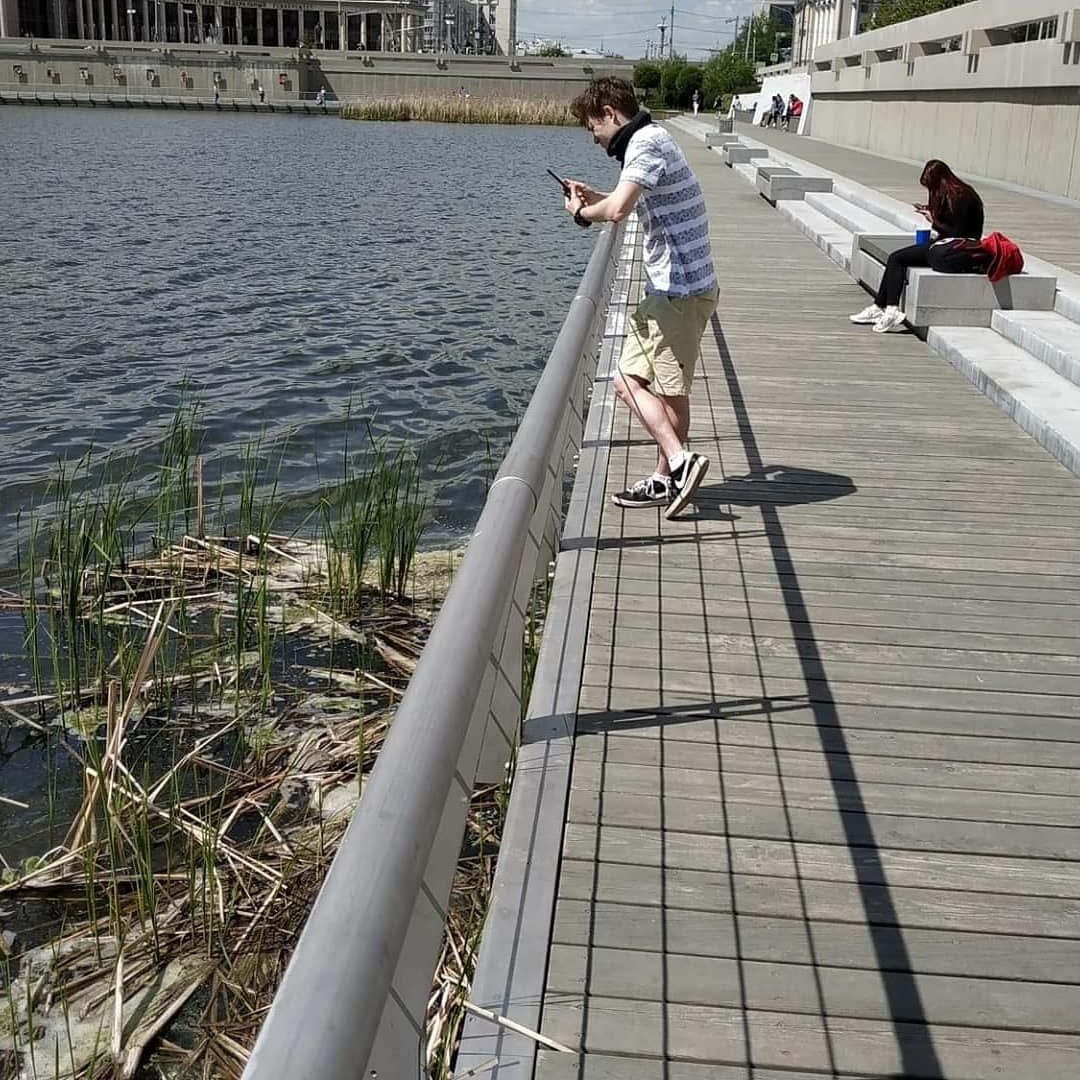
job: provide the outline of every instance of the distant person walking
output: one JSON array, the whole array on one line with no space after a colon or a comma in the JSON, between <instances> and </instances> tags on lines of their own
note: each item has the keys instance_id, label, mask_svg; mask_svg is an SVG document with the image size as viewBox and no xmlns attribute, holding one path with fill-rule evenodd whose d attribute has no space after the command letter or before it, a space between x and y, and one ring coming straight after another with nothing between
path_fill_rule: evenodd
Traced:
<instances>
[{"instance_id":1,"label":"distant person walking","mask_svg":"<svg viewBox=\"0 0 1080 1080\"><path fill-rule=\"evenodd\" d=\"M717 306L718 289L711 254L705 204L701 188L677 143L640 108L631 83L609 76L596 79L570 106L572 113L622 169L615 190L605 194L571 179L565 207L579 226L625 219L636 206L642 227L646 294L630 319L613 389L658 445L658 459L653 473L612 498L622 508L663 507L669 519L689 504L709 465L707 458L687 448L690 419L689 397L702 336Z\"/></svg>"},{"instance_id":2,"label":"distant person walking","mask_svg":"<svg viewBox=\"0 0 1080 1080\"><path fill-rule=\"evenodd\" d=\"M698 89L694 89L692 95L692 107L694 116L698 115L700 106L700 93Z\"/></svg>"},{"instance_id":3,"label":"distant person walking","mask_svg":"<svg viewBox=\"0 0 1080 1080\"><path fill-rule=\"evenodd\" d=\"M933 158L925 164L919 182L928 190L928 203L914 205L914 209L929 221L932 229L930 241L900 248L889 255L882 280L873 304L849 318L854 324L872 324L875 333L899 332L906 329L905 315L899 305L906 284L907 270L912 267L929 267L940 272L959 273L985 273L989 267L990 257L976 246L981 238L984 225L984 208L981 198L971 186L958 178L944 162Z\"/></svg>"},{"instance_id":4,"label":"distant person walking","mask_svg":"<svg viewBox=\"0 0 1080 1080\"><path fill-rule=\"evenodd\" d=\"M326 98L325 88L321 87L317 92L315 100L316 104L320 106L324 105Z\"/></svg>"},{"instance_id":5,"label":"distant person walking","mask_svg":"<svg viewBox=\"0 0 1080 1080\"><path fill-rule=\"evenodd\" d=\"M258 95L260 103L263 103L265 100L265 92L264 88L261 83L258 86Z\"/></svg>"}]
</instances>

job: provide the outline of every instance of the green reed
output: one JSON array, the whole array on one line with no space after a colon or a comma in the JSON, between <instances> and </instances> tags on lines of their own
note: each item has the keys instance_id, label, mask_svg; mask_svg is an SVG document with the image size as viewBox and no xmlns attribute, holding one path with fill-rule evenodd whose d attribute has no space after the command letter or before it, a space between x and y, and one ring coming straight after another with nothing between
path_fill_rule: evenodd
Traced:
<instances>
[{"instance_id":1,"label":"green reed","mask_svg":"<svg viewBox=\"0 0 1080 1080\"><path fill-rule=\"evenodd\" d=\"M177 521L182 517L184 534L192 532L192 523L199 497L196 474L196 461L200 453L203 437L199 424L201 406L183 396L162 442L155 503L158 543L163 547L172 542Z\"/></svg>"},{"instance_id":2,"label":"green reed","mask_svg":"<svg viewBox=\"0 0 1080 1080\"><path fill-rule=\"evenodd\" d=\"M377 532L379 557L378 566L378 583L382 594L403 597L429 509L428 502L423 492L419 464L414 454L405 446L393 454L380 453L380 497L378 503Z\"/></svg>"},{"instance_id":3,"label":"green reed","mask_svg":"<svg viewBox=\"0 0 1080 1080\"><path fill-rule=\"evenodd\" d=\"M84 895L79 911L90 921L101 966L112 963L102 944L107 938L163 955L161 919L170 933L167 881L186 893L192 940L213 956L232 916L228 906L222 919L216 897L228 879L221 849L227 806L214 786L236 763L215 768L205 760L164 763L146 756L145 744L156 739L187 698L194 718L227 684L219 668L233 668L233 718L240 732L242 708L258 726L274 705L275 680L288 666L285 601L277 618L272 564L281 505L278 492L284 452L275 459L257 439L241 448L239 477L222 463L236 461L235 451L204 468L199 405L184 402L165 431L153 469L136 478L133 464L110 458L60 462L46 500L25 518L18 568L24 593L25 645L36 695L43 696L38 715L67 714L77 736L44 733L51 807L55 806L61 740L83 765L83 805L64 845L78 853L72 867ZM346 447L340 483L328 486L315 514L313 539L324 542L325 590L302 586L334 612L358 612L370 595L404 595L430 508L416 455L406 446L390 447L361 425L363 445ZM200 506L217 507L216 525L226 536L199 537ZM370 753L364 723L357 730L357 783ZM179 552L198 552L202 577L184 570ZM169 628L148 629L156 612L169 611ZM117 723L123 727L122 754L109 743ZM7 997L13 1021L23 1006ZM210 590L225 595L225 602L204 600ZM331 629L331 670L338 641ZM216 477L204 492L205 476Z\"/></svg>"}]
</instances>

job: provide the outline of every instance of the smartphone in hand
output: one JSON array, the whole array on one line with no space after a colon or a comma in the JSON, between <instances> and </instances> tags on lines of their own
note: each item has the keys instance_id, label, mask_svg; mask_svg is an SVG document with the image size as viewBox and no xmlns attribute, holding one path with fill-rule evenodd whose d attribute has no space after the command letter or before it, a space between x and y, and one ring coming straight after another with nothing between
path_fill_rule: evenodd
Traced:
<instances>
[{"instance_id":1,"label":"smartphone in hand","mask_svg":"<svg viewBox=\"0 0 1080 1080\"><path fill-rule=\"evenodd\" d=\"M552 170L548 167L545 171L558 182L561 187L566 198L571 198L571 190L567 182Z\"/></svg>"}]
</instances>

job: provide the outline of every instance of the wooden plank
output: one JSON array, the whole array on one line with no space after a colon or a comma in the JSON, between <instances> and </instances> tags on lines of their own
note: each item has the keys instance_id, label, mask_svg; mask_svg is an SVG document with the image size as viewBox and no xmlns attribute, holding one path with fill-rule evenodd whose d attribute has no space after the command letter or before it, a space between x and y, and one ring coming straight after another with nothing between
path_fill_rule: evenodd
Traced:
<instances>
[{"instance_id":1,"label":"wooden plank","mask_svg":"<svg viewBox=\"0 0 1080 1080\"><path fill-rule=\"evenodd\" d=\"M945 747L927 747L923 754L934 752L938 755L906 759L890 756L862 756L848 751L824 752L819 745L805 750L790 750L771 743L750 747L729 741L725 724L716 741L718 753L709 754L693 742L649 740L612 736L606 739L585 735L578 738L574 760L654 768L665 767L714 775L719 766L725 775L745 773L909 786L937 787L1080 797L1080 769L966 762L955 758Z\"/></svg>"},{"instance_id":2,"label":"wooden plank","mask_svg":"<svg viewBox=\"0 0 1080 1080\"><path fill-rule=\"evenodd\" d=\"M604 587L609 580L660 582L665 587L677 582L696 582L700 587L777 588L802 592L804 588L826 589L839 593L956 597L962 599L997 599L1035 604L1071 605L1080 601L1080 590L1070 590L1046 581L1040 586L1032 586L1027 578L1024 586L992 583L999 579L991 576L976 582L946 580L907 579L893 572L884 575L885 585L873 567L867 567L867 576L854 578L849 575L823 575L815 579L766 571L742 571L731 568L707 568L661 560L659 566L655 557L636 562L630 558L615 559L606 551L607 557L598 563L594 584L605 592L611 589Z\"/></svg>"},{"instance_id":3,"label":"wooden plank","mask_svg":"<svg viewBox=\"0 0 1080 1080\"><path fill-rule=\"evenodd\" d=\"M658 1058L599 1055L595 1054L581 1055L542 1051L538 1056L535 1080L750 1080L751 1075L747 1067L667 1061ZM784 1073L783 1080L820 1080L820 1075ZM755 1070L753 1075L759 1080L768 1080L763 1072ZM775 1073L772 1080L778 1080Z\"/></svg>"},{"instance_id":4,"label":"wooden plank","mask_svg":"<svg viewBox=\"0 0 1080 1080\"><path fill-rule=\"evenodd\" d=\"M733 656L759 657L763 660L802 660L810 654L820 663L840 662L900 666L912 668L939 667L972 671L1023 672L1051 675L1080 675L1080 655L1067 655L1059 652L1035 653L1025 651L946 647L944 643L936 646L899 644L857 640L860 635L852 634L844 642L827 639L800 637L779 623L776 637L762 631L759 636L749 632L721 634L713 629L704 641L690 633L671 629L662 633L664 666L684 666L695 661L699 666L704 654L711 658ZM615 634L596 634L590 642L585 662L599 664L606 662L649 664L657 663L661 635L658 627L648 649L643 643L649 630L643 629L638 633L622 632L613 650ZM744 625L747 632L751 629L749 619ZM623 639L634 643L622 645Z\"/></svg>"},{"instance_id":5,"label":"wooden plank","mask_svg":"<svg viewBox=\"0 0 1080 1080\"><path fill-rule=\"evenodd\" d=\"M761 838L610 826L570 821L566 825L563 854L570 859L655 867L776 876L853 883L862 882L919 888L930 885L940 889L1009 894L1025 896L1033 892L1033 882L1038 882L1038 892L1045 897L1080 899L1080 862L895 849L878 849L866 846L796 842L787 839Z\"/></svg>"},{"instance_id":6,"label":"wooden plank","mask_svg":"<svg viewBox=\"0 0 1080 1080\"><path fill-rule=\"evenodd\" d=\"M815 1070L826 1075L853 1073L901 1076L926 1080L947 1076L952 1080L987 1080L991 1063L1001 1077L1037 1077L1041 1080L1074 1080L1080 1060L1080 1036L938 1025L906 1024L830 1016L826 1024L820 1017L739 1009L629 1001L595 997L588 1000L587 1014L581 1005L549 1000L545 1005L545 1033L563 1042L580 1043L586 1052L662 1056L700 1061L733 1062L750 1060L766 1068Z\"/></svg>"},{"instance_id":7,"label":"wooden plank","mask_svg":"<svg viewBox=\"0 0 1080 1080\"><path fill-rule=\"evenodd\" d=\"M1077 827L1080 823L1080 799L1073 797L969 789L874 783L863 780L822 779L761 773L745 773L718 768L721 755L713 755L714 768L686 769L681 767L626 764L575 759L572 780L573 790L602 790L606 795L619 793L722 802L728 808L741 803L785 807L792 811L804 809L831 809L868 814L885 813L906 817Z\"/></svg>"},{"instance_id":8,"label":"wooden plank","mask_svg":"<svg viewBox=\"0 0 1080 1080\"><path fill-rule=\"evenodd\" d=\"M975 737L987 740L987 753L996 755L982 760L1001 760L996 744L1006 740L1010 749L1034 754L1033 763L1052 763L1038 749L1066 752L1064 744L1076 745L1080 737L1080 727L1068 717L1039 717L1037 723L1022 714L865 705L835 701L821 706L797 700L768 700L752 696L742 700L699 702L659 710L656 706L627 712L612 711L601 705L590 711L578 710L578 733L598 733L716 743L719 729L748 732L748 727L736 728L735 723L758 726L799 726L806 730L803 738L815 738L846 751L858 744L852 741L894 735L904 743L900 756L935 756L939 739L919 740L920 735ZM590 700L603 697L597 689L587 688ZM979 760L979 756L969 751L970 760Z\"/></svg>"},{"instance_id":9,"label":"wooden plank","mask_svg":"<svg viewBox=\"0 0 1080 1080\"><path fill-rule=\"evenodd\" d=\"M1080 625L1075 606L1045 600L1037 604L1027 599L1017 601L1000 597L992 599L957 596L916 595L879 589L856 592L852 590L834 591L816 582L785 588L780 585L754 585L744 581L739 584L708 580L710 599L721 605L739 605L754 609L766 605L804 606L812 617L815 606L852 607L865 611L965 614L980 617L1009 619L1037 617L1058 623L1060 634L1080 635ZM622 577L596 579L593 584L593 601L600 608L605 597L626 596L658 597L665 600L700 599L703 581L671 579L659 573L653 580Z\"/></svg>"},{"instance_id":10,"label":"wooden plank","mask_svg":"<svg viewBox=\"0 0 1080 1080\"><path fill-rule=\"evenodd\" d=\"M797 605L759 602L754 607L753 620L782 622L811 629L832 625L843 627L858 626L884 627L947 632L996 634L1007 643L1017 637L1032 636L1075 639L1080 632L1076 620L1033 617L1013 618L1006 625L991 612L984 614L961 614L928 610L929 602L920 610L912 612L900 611L881 601L869 608L836 605L828 602L800 611ZM638 620L656 629L660 618L664 627L708 633L711 620L703 614L689 611L685 598L669 598L660 596L658 611L639 610ZM737 595L729 598L723 606L718 598L710 597L710 610L725 618L731 611L746 612ZM598 615L615 610L613 598L601 591L594 594L592 609Z\"/></svg>"},{"instance_id":11,"label":"wooden plank","mask_svg":"<svg viewBox=\"0 0 1080 1080\"><path fill-rule=\"evenodd\" d=\"M632 866L565 859L558 889L561 898L701 911L728 911L772 917L892 925L906 928L943 929L1069 939L1080 937L1080 905L1075 900L1028 896L1021 904L1014 895L844 883L766 876Z\"/></svg>"},{"instance_id":12,"label":"wooden plank","mask_svg":"<svg viewBox=\"0 0 1080 1080\"><path fill-rule=\"evenodd\" d=\"M764 698L774 703L817 702L825 706L844 704L916 708L1054 716L1075 720L1080 718L1080 699L1072 696L934 688L912 684L907 686L878 683L838 683L835 687L823 680L733 675L717 672L665 672L663 688L658 686L649 672L635 668L605 672L603 668L585 666L580 707L585 709L656 710L661 707L707 709L710 705Z\"/></svg>"},{"instance_id":13,"label":"wooden plank","mask_svg":"<svg viewBox=\"0 0 1080 1080\"><path fill-rule=\"evenodd\" d=\"M709 654L710 669L716 673L775 676L798 679L809 668L814 675L826 676L833 685L849 682L906 685L916 681L927 687L996 690L1025 693L1054 693L1074 696L1080 693L1080 665L1067 659L1053 669L1051 664L1042 664L1042 670L1032 671L1018 665L1011 667L995 664L993 655L984 655L979 664L965 664L963 654L952 653L952 663L921 664L909 653L905 664L898 656L885 656L880 660L866 660L835 656L826 665L819 651L805 646L784 651L757 650L753 652L722 650ZM640 644L636 635L623 634L621 643L600 652L590 652L585 665L590 669L605 666L593 664L591 658L597 654L611 670L661 668L663 673L696 672L702 667L703 649L673 647L665 635L659 650L645 633Z\"/></svg>"},{"instance_id":14,"label":"wooden plank","mask_svg":"<svg viewBox=\"0 0 1080 1080\"><path fill-rule=\"evenodd\" d=\"M843 623L825 624L754 618L727 613L708 617L679 615L666 618L663 628L664 639L679 647L692 646L718 654L728 651L767 651L772 648L783 649L787 643L796 644L795 655L804 655L809 640L822 655L833 645L855 645L912 646L940 659L941 652L952 650L981 653L1000 660L999 666L1017 670L1031 670L1034 663L1053 664L1059 657L1071 668L1076 657L1070 654L1080 643L1080 639L1068 637L1028 637L1008 633L999 625L998 632L956 631L937 631L924 628ZM620 634L648 630L661 633L654 614L642 613L620 615L618 630ZM599 626L594 619L589 648L610 645L615 638L616 626Z\"/></svg>"},{"instance_id":15,"label":"wooden plank","mask_svg":"<svg viewBox=\"0 0 1080 1080\"><path fill-rule=\"evenodd\" d=\"M975 736L953 734L933 729L934 717L910 711L907 717L924 721L923 731L857 727L854 723L818 725L809 709L782 711L768 717L697 719L690 717L635 718L624 728L605 730L603 724L591 727L587 718L579 718L576 754L597 757L592 747L604 744L630 762L639 754L643 760L659 760L659 749L638 743L655 744L663 739L666 753L692 755L700 765L701 741L720 747L742 747L772 751L831 752L839 756L869 761L875 758L896 758L901 767L924 761L960 766L970 762L1067 770L1072 777L1080 766L1080 743L1017 737L998 733L1002 727L1008 732L1021 731L1009 717L971 717L977 729L983 721L986 728ZM967 730L964 714L955 714L959 719L957 730ZM953 715L943 714L946 725ZM889 716L904 712L896 709Z\"/></svg>"},{"instance_id":16,"label":"wooden plank","mask_svg":"<svg viewBox=\"0 0 1080 1080\"><path fill-rule=\"evenodd\" d=\"M779 1012L917 1023L932 1015L935 1023L971 1027L1076 1033L1080 1027L1080 987L1027 981L868 971L814 964L724 959L687 954L592 947L586 951L577 947L555 944L552 949L547 992L584 1003L592 996Z\"/></svg>"},{"instance_id":17,"label":"wooden plank","mask_svg":"<svg viewBox=\"0 0 1080 1080\"><path fill-rule=\"evenodd\" d=\"M836 967L995 978L1007 973L1010 978L1037 982L1075 984L1080 958L1080 940L904 928L902 935L877 934L869 925L706 911L563 899L557 903L552 941L583 950L591 946L801 964L811 964L821 959Z\"/></svg>"},{"instance_id":18,"label":"wooden plank","mask_svg":"<svg viewBox=\"0 0 1080 1080\"><path fill-rule=\"evenodd\" d=\"M718 835L799 840L814 843L847 845L857 837L865 847L870 836L878 849L885 848L1080 861L1080 831L1073 827L919 818L877 813L872 816L833 809L803 809L789 814L783 806L735 801L725 804L717 800L665 797L662 805L659 796L607 792L602 799L595 790L573 789L569 801L568 820L590 825L598 820L605 825Z\"/></svg>"}]
</instances>

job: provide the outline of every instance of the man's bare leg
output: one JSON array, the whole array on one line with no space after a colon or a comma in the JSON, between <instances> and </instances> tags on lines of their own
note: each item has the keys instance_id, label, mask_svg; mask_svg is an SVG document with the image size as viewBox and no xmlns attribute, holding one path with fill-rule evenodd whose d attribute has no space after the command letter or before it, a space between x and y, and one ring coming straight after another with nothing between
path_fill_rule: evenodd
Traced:
<instances>
[{"instance_id":1,"label":"man's bare leg","mask_svg":"<svg viewBox=\"0 0 1080 1080\"><path fill-rule=\"evenodd\" d=\"M688 398L684 397L663 397L653 393L646 382L635 376L617 372L613 381L616 395L628 406L657 445L659 453L657 471L661 475L666 475L670 472L668 459L681 452L689 421ZM682 409L678 404L681 400L684 404Z\"/></svg>"},{"instance_id":2,"label":"man's bare leg","mask_svg":"<svg viewBox=\"0 0 1080 1080\"><path fill-rule=\"evenodd\" d=\"M655 395L667 412L669 422L680 443L680 449L687 444L690 424L690 416L689 395L672 396L666 395ZM658 462L656 471L660 475L668 475L671 470L667 459L663 453L658 453Z\"/></svg>"}]
</instances>

